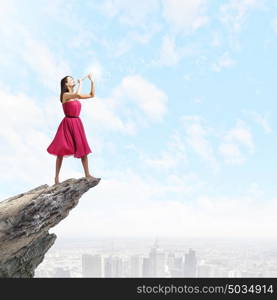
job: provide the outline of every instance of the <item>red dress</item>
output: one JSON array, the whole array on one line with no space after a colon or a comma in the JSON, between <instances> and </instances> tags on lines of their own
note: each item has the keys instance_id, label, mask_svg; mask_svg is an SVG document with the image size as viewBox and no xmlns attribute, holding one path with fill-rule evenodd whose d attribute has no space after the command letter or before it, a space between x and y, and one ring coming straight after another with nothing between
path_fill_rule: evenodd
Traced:
<instances>
[{"instance_id":1,"label":"red dress","mask_svg":"<svg viewBox=\"0 0 277 300\"><path fill-rule=\"evenodd\" d=\"M61 156L68 157L74 155L75 158L80 158L85 155L92 152L87 141L87 140L83 124L79 116L81 109L81 105L80 101L76 99L68 101L62 104L65 115L58 128L55 136L53 140L47 149L47 153L57 156Z\"/></svg>"}]
</instances>

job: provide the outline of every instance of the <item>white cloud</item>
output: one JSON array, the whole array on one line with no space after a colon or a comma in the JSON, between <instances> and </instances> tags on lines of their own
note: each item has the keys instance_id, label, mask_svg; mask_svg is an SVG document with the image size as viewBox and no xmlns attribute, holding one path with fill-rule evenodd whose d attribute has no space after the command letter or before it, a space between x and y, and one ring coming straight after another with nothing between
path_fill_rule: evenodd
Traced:
<instances>
[{"instance_id":1,"label":"white cloud","mask_svg":"<svg viewBox=\"0 0 277 300\"><path fill-rule=\"evenodd\" d=\"M10 0L12 1L1 1L0 19L0 25L5 24L5 23L9 17L15 13L16 13L16 4L14 0Z\"/></svg>"},{"instance_id":2,"label":"white cloud","mask_svg":"<svg viewBox=\"0 0 277 300\"><path fill-rule=\"evenodd\" d=\"M119 12L118 3L114 1L108 0L101 4L101 6L99 7L101 11L107 15L107 16L112 17L116 16Z\"/></svg>"},{"instance_id":3,"label":"white cloud","mask_svg":"<svg viewBox=\"0 0 277 300\"><path fill-rule=\"evenodd\" d=\"M60 82L61 78L65 76L65 74L71 75L71 72L66 62L62 60L58 60L53 54L44 42L34 39L27 35L26 35L20 52L25 63L38 75L38 79L47 87L55 91L59 90L60 86Z\"/></svg>"},{"instance_id":4,"label":"white cloud","mask_svg":"<svg viewBox=\"0 0 277 300\"><path fill-rule=\"evenodd\" d=\"M252 138L252 134L249 128L247 128L245 122L238 120L235 127L229 131L225 137L226 141L232 141L237 142L246 147L251 152L255 151L254 150L254 144Z\"/></svg>"},{"instance_id":5,"label":"white cloud","mask_svg":"<svg viewBox=\"0 0 277 300\"><path fill-rule=\"evenodd\" d=\"M154 168L164 168L168 169L174 167L178 164L178 159L169 153L165 151L162 151L159 155L159 157L151 158L147 158L142 159L145 163L153 167Z\"/></svg>"},{"instance_id":6,"label":"white cloud","mask_svg":"<svg viewBox=\"0 0 277 300\"><path fill-rule=\"evenodd\" d=\"M250 112L250 114L255 122L261 126L266 134L268 134L272 132L272 129L270 125L268 120L268 116L267 115L263 115L259 113L255 112Z\"/></svg>"},{"instance_id":7,"label":"white cloud","mask_svg":"<svg viewBox=\"0 0 277 300\"><path fill-rule=\"evenodd\" d=\"M149 82L139 75L130 75L125 77L124 77L119 86L113 90L113 96L118 100L117 105L122 104L131 103L138 107L145 115L149 120L154 121L161 121L165 114L167 110L167 95L160 89L152 83Z\"/></svg>"},{"instance_id":8,"label":"white cloud","mask_svg":"<svg viewBox=\"0 0 277 300\"><path fill-rule=\"evenodd\" d=\"M174 37L172 37L167 35L163 37L163 42L161 50L160 59L163 63L165 65L173 65L177 64L181 57L182 57L181 53L177 53Z\"/></svg>"},{"instance_id":9,"label":"white cloud","mask_svg":"<svg viewBox=\"0 0 277 300\"><path fill-rule=\"evenodd\" d=\"M219 170L218 169L218 165L212 145L208 139L209 132L209 128L203 124L202 118L198 116L183 116L181 119L184 127L186 135L185 139L188 145L203 159L207 161L211 164L215 171Z\"/></svg>"},{"instance_id":10,"label":"white cloud","mask_svg":"<svg viewBox=\"0 0 277 300\"><path fill-rule=\"evenodd\" d=\"M250 130L242 120L238 120L235 127L231 129L227 132L223 138L223 142L219 145L219 151L223 156L225 162L229 164L242 164L245 160L245 151L243 152L242 146L249 154L253 153L255 148L252 137L252 134Z\"/></svg>"},{"instance_id":11,"label":"white cloud","mask_svg":"<svg viewBox=\"0 0 277 300\"><path fill-rule=\"evenodd\" d=\"M192 79L192 75L190 74L186 74L183 76L184 80L189 81Z\"/></svg>"},{"instance_id":12,"label":"white cloud","mask_svg":"<svg viewBox=\"0 0 277 300\"><path fill-rule=\"evenodd\" d=\"M99 7L101 11L110 17L118 17L121 23L126 24L133 26L144 26L148 20L150 15L156 12L159 8L159 0L144 0L138 1L118 0L108 0L103 3Z\"/></svg>"},{"instance_id":13,"label":"white cloud","mask_svg":"<svg viewBox=\"0 0 277 300\"><path fill-rule=\"evenodd\" d=\"M220 47L222 43L221 38L222 38L218 32L213 32L212 36L211 45L214 47Z\"/></svg>"},{"instance_id":14,"label":"white cloud","mask_svg":"<svg viewBox=\"0 0 277 300\"><path fill-rule=\"evenodd\" d=\"M72 38L66 40L67 45L71 48L80 48L83 54L95 57L99 51L93 45L100 45L109 53L110 57L118 57L128 52L137 44L144 44L149 42L153 35L161 29L157 22L152 22L151 14L157 11L158 0L145 0L134 3L123 0L111 0L95 2L91 1L82 4L83 8L95 14L99 13L104 15L109 18L114 18L111 25L114 29L114 21L118 21L120 27L125 26L124 31L124 36L120 33L115 39L107 35L107 27L111 21L108 20L104 27L100 24L95 23L91 27L91 18L84 15L80 18L79 14L75 13L75 9L78 13L78 4L62 0L49 3L43 7L43 14L49 16L61 25L65 25L67 30Z\"/></svg>"},{"instance_id":15,"label":"white cloud","mask_svg":"<svg viewBox=\"0 0 277 300\"><path fill-rule=\"evenodd\" d=\"M204 196L204 189L194 184L193 189L203 191L194 197L194 201L187 201L187 195L191 193L191 182L187 185L187 179L175 177L163 182L158 182L149 176L140 176L130 169L123 172L111 172L104 177L98 186L84 195L78 205L65 220L51 230L59 236L71 236L80 237L99 236L103 237L142 236L152 237L156 235L176 237L221 237L225 236L234 237L276 237L276 231L272 229L277 226L275 214L277 207L275 198L264 202L261 197L252 198L252 191L242 196L233 197L229 196ZM183 195L183 200L176 201L173 194ZM159 200L162 196L163 200Z\"/></svg>"},{"instance_id":16,"label":"white cloud","mask_svg":"<svg viewBox=\"0 0 277 300\"><path fill-rule=\"evenodd\" d=\"M32 98L22 93L14 94L1 89L0 94L1 99L6 99L1 104L2 115L0 119L0 142L2 154L0 158L1 172L1 182L5 181L24 182L31 186L50 180L50 170L48 156L46 149L50 140L42 129L46 127L46 120L43 112ZM54 163L51 174L54 174Z\"/></svg>"},{"instance_id":17,"label":"white cloud","mask_svg":"<svg viewBox=\"0 0 277 300\"><path fill-rule=\"evenodd\" d=\"M174 37L166 35L163 38L162 46L160 50L160 60L159 60L163 65L168 66L177 64L178 62L181 58L181 53L178 53L176 47Z\"/></svg>"},{"instance_id":18,"label":"white cloud","mask_svg":"<svg viewBox=\"0 0 277 300\"><path fill-rule=\"evenodd\" d=\"M256 9L265 9L265 0L230 0L222 3L219 9L219 18L223 25L225 25L228 31L229 36L228 37L230 46L233 50L238 51L241 47L239 38L239 34L244 27L248 19L251 12Z\"/></svg>"},{"instance_id":19,"label":"white cloud","mask_svg":"<svg viewBox=\"0 0 277 300\"><path fill-rule=\"evenodd\" d=\"M98 11L108 17L114 19L113 22L120 22L119 26L123 28L124 32L124 35L120 34L114 39L110 38L108 39L104 36L100 36L99 32L95 32L95 40L98 44L102 44L109 53L111 57L119 57L125 54L139 44L147 44L155 34L161 30L161 25L155 17L153 16L159 12L159 0L144 0L135 2L124 0L108 0L99 2L99 4L91 3L89 5L93 11Z\"/></svg>"},{"instance_id":20,"label":"white cloud","mask_svg":"<svg viewBox=\"0 0 277 300\"><path fill-rule=\"evenodd\" d=\"M187 157L186 146L179 133L175 131L170 137L165 150L163 150L159 153L157 153L152 157L139 151L138 152L140 159L142 164L145 164L156 169L170 169L182 166L187 163L188 159Z\"/></svg>"},{"instance_id":21,"label":"white cloud","mask_svg":"<svg viewBox=\"0 0 277 300\"><path fill-rule=\"evenodd\" d=\"M216 173L219 169L219 163L216 156L212 142L211 137L218 137L222 139L218 147L219 153L223 156L225 163L232 164L242 164L245 160L245 155L254 153L255 148L251 132L244 122L240 120L237 121L235 126L224 133L223 135L214 128L208 127L200 116L190 116L185 116L181 117L181 122L185 129L184 141L205 161L209 162Z\"/></svg>"},{"instance_id":22,"label":"white cloud","mask_svg":"<svg viewBox=\"0 0 277 300\"><path fill-rule=\"evenodd\" d=\"M175 39L174 36L166 35L165 34L162 41L162 45L160 51L160 56L156 63L160 65L167 66L171 66L176 64L181 60L184 55L189 54L192 50L188 47L187 46L183 47L176 47Z\"/></svg>"},{"instance_id":23,"label":"white cloud","mask_svg":"<svg viewBox=\"0 0 277 300\"><path fill-rule=\"evenodd\" d=\"M230 0L229 2L225 3L220 6L220 19L222 23L226 25L234 32L239 32L246 21L248 14L251 9L260 8L264 8L264 1L258 0Z\"/></svg>"},{"instance_id":24,"label":"white cloud","mask_svg":"<svg viewBox=\"0 0 277 300\"><path fill-rule=\"evenodd\" d=\"M193 99L193 102L199 104L201 104L203 102L202 98L198 97L197 97Z\"/></svg>"},{"instance_id":25,"label":"white cloud","mask_svg":"<svg viewBox=\"0 0 277 300\"><path fill-rule=\"evenodd\" d=\"M230 56L228 52L224 52L218 59L216 63L215 63L211 66L212 70L216 72L220 72L223 68L228 68L234 65L235 63L235 62Z\"/></svg>"},{"instance_id":26,"label":"white cloud","mask_svg":"<svg viewBox=\"0 0 277 300\"><path fill-rule=\"evenodd\" d=\"M257 182L251 182L249 185L248 190L246 192L249 196L257 200L262 199L260 198L265 197L265 193L264 191Z\"/></svg>"},{"instance_id":27,"label":"white cloud","mask_svg":"<svg viewBox=\"0 0 277 300\"><path fill-rule=\"evenodd\" d=\"M0 60L4 62L7 57L10 61L10 67L8 68L8 72L13 72L25 80L27 79L28 72L32 71L31 76L42 83L45 87L55 91L59 90L59 80L67 74L71 74L70 68L67 61L57 55L57 53L51 51L45 42L33 37L32 33L26 26L15 21L13 22L8 19L3 27L0 28L0 36L5 42L5 51L1 53Z\"/></svg>"},{"instance_id":28,"label":"white cloud","mask_svg":"<svg viewBox=\"0 0 277 300\"><path fill-rule=\"evenodd\" d=\"M135 134L140 127L148 126L148 121L155 122L161 122L167 110L167 97L165 93L153 84L149 82L139 75L131 75L123 78L121 82L111 92L110 96L105 98L96 96L93 101L86 102L87 108L84 112L84 114L93 120L94 126L99 126L99 128L103 128L115 131L120 131L131 135Z\"/></svg>"},{"instance_id":29,"label":"white cloud","mask_svg":"<svg viewBox=\"0 0 277 300\"><path fill-rule=\"evenodd\" d=\"M113 108L111 104L111 98L103 98L96 96L92 101L86 103L86 110L84 110L84 113L88 118L92 120L93 126L110 130L114 131L118 131L132 135L136 133L137 129L136 123L131 120L123 121Z\"/></svg>"},{"instance_id":30,"label":"white cloud","mask_svg":"<svg viewBox=\"0 0 277 300\"><path fill-rule=\"evenodd\" d=\"M158 15L161 7L162 11L162 14L166 21L171 25L173 30L177 32L191 32L196 30L208 22L208 18L206 15L207 0L188 0L184 1L180 0L169 0L171 1L164 0L160 1L156 0L144 0L135 2L131 2L127 0L107 0L98 7L103 13L112 18L117 17L122 24L126 24L130 26L142 27L146 29L149 25L153 15Z\"/></svg>"},{"instance_id":31,"label":"white cloud","mask_svg":"<svg viewBox=\"0 0 277 300\"><path fill-rule=\"evenodd\" d=\"M226 163L231 164L242 164L245 160L238 146L239 145L233 144L235 143L224 142L219 146L219 150L220 152L223 156Z\"/></svg>"},{"instance_id":32,"label":"white cloud","mask_svg":"<svg viewBox=\"0 0 277 300\"><path fill-rule=\"evenodd\" d=\"M190 33L196 30L204 25L208 22L208 18L206 14L206 10L207 2L206 0L189 0L185 1L181 0L174 0L166 1L168 0L163 0L163 15L165 19L172 27L175 32L179 33L181 32Z\"/></svg>"},{"instance_id":33,"label":"white cloud","mask_svg":"<svg viewBox=\"0 0 277 300\"><path fill-rule=\"evenodd\" d=\"M129 29L128 27L128 31L123 35L125 36L121 36L114 40L111 40L107 42L106 49L111 53L112 57L117 57L121 56L129 51L133 48L138 44L140 44L144 45L150 42L151 38L158 32L161 30L161 26L159 24L155 23L150 26L149 27L142 30L136 29Z\"/></svg>"},{"instance_id":34,"label":"white cloud","mask_svg":"<svg viewBox=\"0 0 277 300\"><path fill-rule=\"evenodd\" d=\"M272 21L272 27L275 33L277 34L277 17L275 17Z\"/></svg>"},{"instance_id":35,"label":"white cloud","mask_svg":"<svg viewBox=\"0 0 277 300\"><path fill-rule=\"evenodd\" d=\"M184 56L194 56L198 54L199 52L198 46L195 44L191 43L180 46L176 46L176 37L173 35L169 34L165 34L162 39L162 42L161 47L159 51L159 55L157 59L153 59L152 63L151 64L155 66L172 66L178 64Z\"/></svg>"}]
</instances>

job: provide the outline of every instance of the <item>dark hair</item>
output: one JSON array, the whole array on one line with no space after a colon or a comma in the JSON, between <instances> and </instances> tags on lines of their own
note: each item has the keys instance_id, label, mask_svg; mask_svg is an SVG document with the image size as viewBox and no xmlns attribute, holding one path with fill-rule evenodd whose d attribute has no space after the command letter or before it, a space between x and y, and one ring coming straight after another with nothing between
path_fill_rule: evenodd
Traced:
<instances>
[{"instance_id":1,"label":"dark hair","mask_svg":"<svg viewBox=\"0 0 277 300\"><path fill-rule=\"evenodd\" d=\"M72 77L68 75L63 78L62 79L60 85L61 83L61 87L60 100L62 103L62 98L64 93L66 92L70 92L69 91L66 85L67 81L67 77Z\"/></svg>"}]
</instances>

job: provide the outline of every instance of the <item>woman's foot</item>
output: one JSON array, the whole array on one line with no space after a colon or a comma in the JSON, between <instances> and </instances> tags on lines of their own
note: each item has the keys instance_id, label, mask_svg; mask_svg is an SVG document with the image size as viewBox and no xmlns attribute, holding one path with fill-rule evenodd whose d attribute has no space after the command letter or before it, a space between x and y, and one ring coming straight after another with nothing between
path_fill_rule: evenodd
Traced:
<instances>
[{"instance_id":1,"label":"woman's foot","mask_svg":"<svg viewBox=\"0 0 277 300\"><path fill-rule=\"evenodd\" d=\"M59 183L59 178L57 177L55 177L55 184L59 184L60 182Z\"/></svg>"},{"instance_id":2,"label":"woman's foot","mask_svg":"<svg viewBox=\"0 0 277 300\"><path fill-rule=\"evenodd\" d=\"M99 180L100 178L95 177L90 174L86 175L85 177L89 179L94 179Z\"/></svg>"}]
</instances>

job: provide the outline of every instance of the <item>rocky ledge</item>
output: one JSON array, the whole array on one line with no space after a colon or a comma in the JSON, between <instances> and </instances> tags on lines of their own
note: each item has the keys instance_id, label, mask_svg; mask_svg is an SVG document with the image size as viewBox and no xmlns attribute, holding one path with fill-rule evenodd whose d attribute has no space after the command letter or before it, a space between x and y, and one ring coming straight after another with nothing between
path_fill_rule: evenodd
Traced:
<instances>
[{"instance_id":1,"label":"rocky ledge","mask_svg":"<svg viewBox=\"0 0 277 300\"><path fill-rule=\"evenodd\" d=\"M57 224L63 219L68 216L70 210L77 205L81 196L91 188L97 185L101 179L88 179L84 177L77 179L72 178L53 186L43 185L37 187L24 193L11 197L0 202L0 277L19 278L29 278L34 277L35 268L43 261L45 254L54 243L57 237L55 234L49 234L48 230Z\"/></svg>"}]
</instances>

